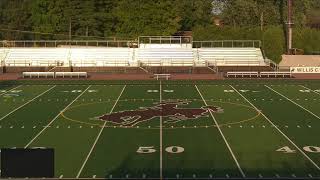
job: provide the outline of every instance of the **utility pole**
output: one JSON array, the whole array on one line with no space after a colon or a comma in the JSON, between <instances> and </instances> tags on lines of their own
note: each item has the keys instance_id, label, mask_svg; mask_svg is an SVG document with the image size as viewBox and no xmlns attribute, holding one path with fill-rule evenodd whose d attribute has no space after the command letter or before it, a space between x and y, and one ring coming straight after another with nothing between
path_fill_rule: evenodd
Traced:
<instances>
[{"instance_id":1,"label":"utility pole","mask_svg":"<svg viewBox=\"0 0 320 180\"><path fill-rule=\"evenodd\" d=\"M292 27L294 23L292 21L292 1L294 0L288 0L288 14L287 29L287 54L289 55L293 53L291 53L292 45Z\"/></svg>"},{"instance_id":2,"label":"utility pole","mask_svg":"<svg viewBox=\"0 0 320 180\"><path fill-rule=\"evenodd\" d=\"M69 41L73 40L72 39L72 31L71 33L72 29L72 25L71 18L69 18ZM70 41L70 43L71 43L71 42Z\"/></svg>"},{"instance_id":3,"label":"utility pole","mask_svg":"<svg viewBox=\"0 0 320 180\"><path fill-rule=\"evenodd\" d=\"M89 30L87 25L86 30L86 46L88 46L88 36Z\"/></svg>"}]
</instances>

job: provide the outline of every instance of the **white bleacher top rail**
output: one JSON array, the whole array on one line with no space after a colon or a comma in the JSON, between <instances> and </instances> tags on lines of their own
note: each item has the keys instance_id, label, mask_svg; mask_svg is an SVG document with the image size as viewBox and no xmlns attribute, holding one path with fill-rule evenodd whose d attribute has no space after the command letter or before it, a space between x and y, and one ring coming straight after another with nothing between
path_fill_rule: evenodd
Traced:
<instances>
[{"instance_id":1,"label":"white bleacher top rail","mask_svg":"<svg viewBox=\"0 0 320 180\"><path fill-rule=\"evenodd\" d=\"M132 40L21 40L9 41L3 40L5 41L0 41L0 47L4 48L9 47L29 47L42 48L48 47L69 46L92 47L129 47L134 45L138 45L138 41ZM116 46L111 46L112 44ZM124 45L125 46L120 46L120 45Z\"/></svg>"},{"instance_id":2,"label":"white bleacher top rail","mask_svg":"<svg viewBox=\"0 0 320 180\"><path fill-rule=\"evenodd\" d=\"M241 47L246 48L251 47L260 48L262 43L260 40L215 40L211 41L193 41L193 47L196 48L211 48L215 47L216 48L220 47L231 48L236 47L234 48L239 48ZM221 44L221 46L213 46L217 44ZM247 44L252 44L249 46L244 46ZM237 44L241 44L241 46L236 46ZM207 44L210 46L205 46L203 45ZM231 47L230 45L231 43ZM257 43L257 47L256 45ZM201 46L198 46L199 45Z\"/></svg>"}]
</instances>

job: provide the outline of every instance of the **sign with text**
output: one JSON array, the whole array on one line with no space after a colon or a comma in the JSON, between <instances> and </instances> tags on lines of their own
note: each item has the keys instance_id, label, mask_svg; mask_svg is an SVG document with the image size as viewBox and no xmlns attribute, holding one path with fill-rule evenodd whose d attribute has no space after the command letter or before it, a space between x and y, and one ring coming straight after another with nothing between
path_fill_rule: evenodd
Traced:
<instances>
[{"instance_id":1,"label":"sign with text","mask_svg":"<svg viewBox=\"0 0 320 180\"><path fill-rule=\"evenodd\" d=\"M290 67L291 74L292 73L306 73L310 74L315 73L320 73L320 67Z\"/></svg>"}]
</instances>

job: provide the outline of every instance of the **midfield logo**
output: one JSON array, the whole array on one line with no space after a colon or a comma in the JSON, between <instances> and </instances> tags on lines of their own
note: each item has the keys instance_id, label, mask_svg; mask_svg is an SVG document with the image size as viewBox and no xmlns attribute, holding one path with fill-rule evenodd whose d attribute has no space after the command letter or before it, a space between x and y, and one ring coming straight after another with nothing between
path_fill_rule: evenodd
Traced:
<instances>
[{"instance_id":1,"label":"midfield logo","mask_svg":"<svg viewBox=\"0 0 320 180\"><path fill-rule=\"evenodd\" d=\"M200 108L183 108L178 106L183 106L188 105L191 101L166 101L164 102L158 103L151 107L144 107L134 110L129 110L112 113L103 115L97 118L100 120L110 122L124 126L133 126L139 123L150 120L157 117L167 117L170 119L163 122L165 123L174 123L185 120L196 119L202 117L209 117L209 112L214 113L219 113L224 111L220 107L214 106L204 106Z\"/></svg>"}]
</instances>

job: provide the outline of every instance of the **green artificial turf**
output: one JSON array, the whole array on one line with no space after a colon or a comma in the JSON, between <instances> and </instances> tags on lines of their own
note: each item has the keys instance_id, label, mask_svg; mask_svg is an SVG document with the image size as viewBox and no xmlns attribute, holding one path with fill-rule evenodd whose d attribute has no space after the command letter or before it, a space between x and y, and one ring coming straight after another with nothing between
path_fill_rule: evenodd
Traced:
<instances>
[{"instance_id":1,"label":"green artificial turf","mask_svg":"<svg viewBox=\"0 0 320 180\"><path fill-rule=\"evenodd\" d=\"M113 81L8 81L0 83L0 148L25 147L46 147L55 149L55 176L65 178L161 178L244 178L320 178L320 109L320 81L256 81L229 80L225 81ZM205 109L207 105L221 108L219 112L204 113L201 117L189 119L176 114L174 118L166 116L167 112L127 127L123 116L123 124L99 120L98 117L111 113L132 112L157 109L160 101L164 103L179 102L177 108L186 109ZM138 151L142 148L148 150Z\"/></svg>"}]
</instances>

